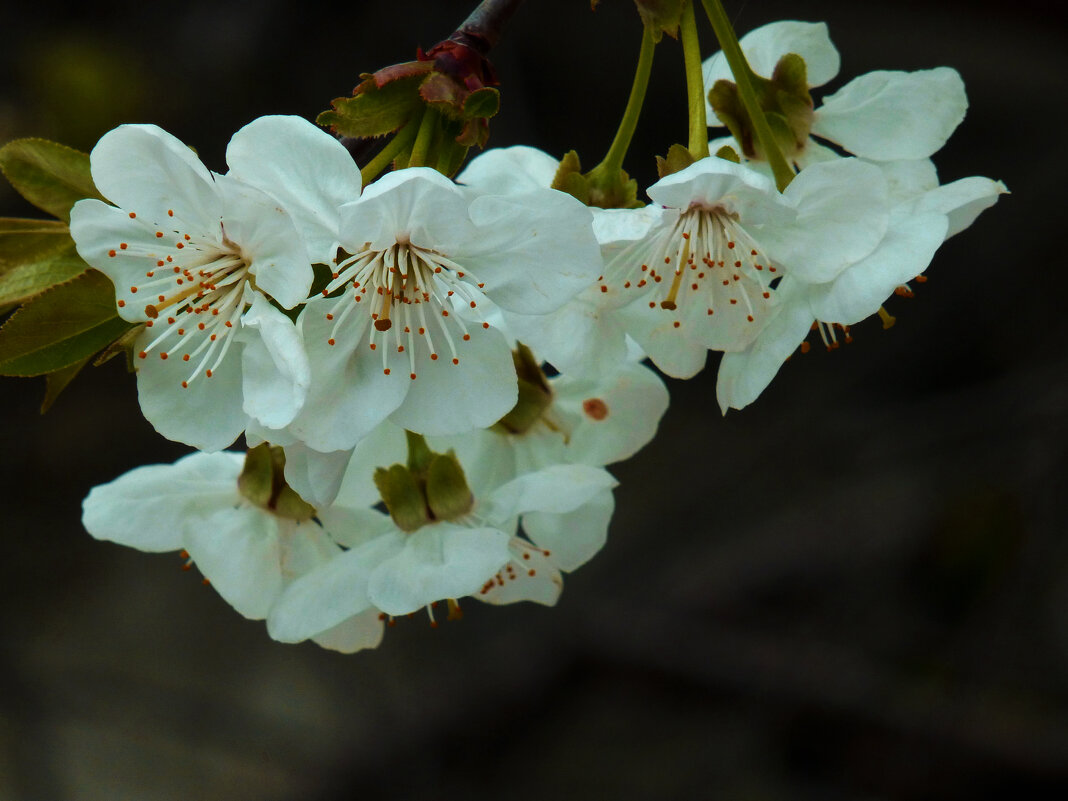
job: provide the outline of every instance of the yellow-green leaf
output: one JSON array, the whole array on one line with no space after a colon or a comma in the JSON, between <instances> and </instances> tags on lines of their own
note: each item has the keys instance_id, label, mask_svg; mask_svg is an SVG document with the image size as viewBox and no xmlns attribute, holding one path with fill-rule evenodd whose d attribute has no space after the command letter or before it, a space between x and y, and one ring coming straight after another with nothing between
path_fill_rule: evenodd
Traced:
<instances>
[{"instance_id":1,"label":"yellow-green leaf","mask_svg":"<svg viewBox=\"0 0 1068 801\"><path fill-rule=\"evenodd\" d=\"M0 148L0 168L11 184L27 201L65 222L69 222L70 208L79 200L85 198L101 198L91 178L89 156L85 153L48 140L31 138L15 140Z\"/></svg>"},{"instance_id":2,"label":"yellow-green leaf","mask_svg":"<svg viewBox=\"0 0 1068 801\"><path fill-rule=\"evenodd\" d=\"M50 408L58 397L88 362L90 357L86 357L80 361L51 373L46 376L46 392L39 412L44 415Z\"/></svg>"},{"instance_id":3,"label":"yellow-green leaf","mask_svg":"<svg viewBox=\"0 0 1068 801\"><path fill-rule=\"evenodd\" d=\"M51 373L73 365L105 347L134 325L117 317L113 285L103 274L91 270L67 283L50 289L36 297L13 314L0 329L0 375L29 376Z\"/></svg>"}]
</instances>

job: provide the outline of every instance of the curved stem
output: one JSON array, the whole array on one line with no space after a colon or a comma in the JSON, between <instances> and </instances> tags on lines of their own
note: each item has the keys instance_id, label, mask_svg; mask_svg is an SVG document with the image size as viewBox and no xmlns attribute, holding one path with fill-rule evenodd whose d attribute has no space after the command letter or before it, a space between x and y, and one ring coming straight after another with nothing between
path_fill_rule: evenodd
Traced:
<instances>
[{"instance_id":1,"label":"curved stem","mask_svg":"<svg viewBox=\"0 0 1068 801\"><path fill-rule=\"evenodd\" d=\"M449 38L474 49L484 56L497 44L502 34L504 25L520 6L524 0L483 0Z\"/></svg>"},{"instance_id":2,"label":"curved stem","mask_svg":"<svg viewBox=\"0 0 1068 801\"><path fill-rule=\"evenodd\" d=\"M720 0L702 0L704 7L734 78L743 104L752 122L764 156L771 167L779 192L784 191L796 175L786 159L773 134L763 111L758 102L751 78L753 74L749 66L733 29Z\"/></svg>"},{"instance_id":3,"label":"curved stem","mask_svg":"<svg viewBox=\"0 0 1068 801\"><path fill-rule=\"evenodd\" d=\"M688 148L695 159L700 159L709 156L705 93L700 48L698 40L693 5L694 0L690 0L685 6L680 23L680 37L683 50L687 85L689 124Z\"/></svg>"},{"instance_id":4,"label":"curved stem","mask_svg":"<svg viewBox=\"0 0 1068 801\"><path fill-rule=\"evenodd\" d=\"M366 165L361 170L362 182L365 187L376 178L403 152L410 148L415 138L419 127L412 120L402 127L376 156Z\"/></svg>"},{"instance_id":5,"label":"curved stem","mask_svg":"<svg viewBox=\"0 0 1068 801\"><path fill-rule=\"evenodd\" d=\"M439 112L428 106L424 111L408 163L409 167L425 166L431 145L436 131Z\"/></svg>"},{"instance_id":6,"label":"curved stem","mask_svg":"<svg viewBox=\"0 0 1068 801\"><path fill-rule=\"evenodd\" d=\"M603 160L593 170L607 172L616 172L620 170L637 125L648 86L654 56L655 42L649 30L643 27L643 35L634 79L625 110L615 137Z\"/></svg>"}]
</instances>

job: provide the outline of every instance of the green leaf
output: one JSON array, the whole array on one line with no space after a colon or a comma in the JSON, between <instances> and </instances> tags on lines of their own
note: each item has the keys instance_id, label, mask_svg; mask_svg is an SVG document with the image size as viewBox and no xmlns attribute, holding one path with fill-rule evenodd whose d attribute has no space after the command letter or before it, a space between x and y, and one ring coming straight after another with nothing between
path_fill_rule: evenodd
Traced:
<instances>
[{"instance_id":1,"label":"green leaf","mask_svg":"<svg viewBox=\"0 0 1068 801\"><path fill-rule=\"evenodd\" d=\"M12 315L0 330L0 375L29 376L51 373L74 364L99 351L134 325L117 317L113 285L104 275L96 271L89 271L68 283L57 286L36 297Z\"/></svg>"},{"instance_id":2,"label":"green leaf","mask_svg":"<svg viewBox=\"0 0 1068 801\"><path fill-rule=\"evenodd\" d=\"M483 87L470 93L463 104L463 115L467 118L490 118L496 115L500 106L500 94L498 90L488 87Z\"/></svg>"},{"instance_id":3,"label":"green leaf","mask_svg":"<svg viewBox=\"0 0 1068 801\"><path fill-rule=\"evenodd\" d=\"M370 137L386 135L397 130L423 108L423 102L419 94L419 86L425 75L414 75L389 82L379 89L372 77L357 86L357 94L352 97L335 99L332 103L333 109L321 113L317 119L319 126L329 127L337 134L353 137Z\"/></svg>"},{"instance_id":4,"label":"green leaf","mask_svg":"<svg viewBox=\"0 0 1068 801\"><path fill-rule=\"evenodd\" d=\"M48 374L46 378L46 392L39 412L44 415L51 407L58 397L87 363L88 363L90 356L82 360L59 370Z\"/></svg>"},{"instance_id":5,"label":"green leaf","mask_svg":"<svg viewBox=\"0 0 1068 801\"><path fill-rule=\"evenodd\" d=\"M45 139L21 139L12 141L0 148L0 168L15 189L29 202L65 222L69 222L70 208L79 200L85 198L102 198L97 191L91 177L89 155Z\"/></svg>"},{"instance_id":6,"label":"green leaf","mask_svg":"<svg viewBox=\"0 0 1068 801\"><path fill-rule=\"evenodd\" d=\"M24 303L52 287L70 280L87 271L89 267L78 255L73 244L69 242L67 246L38 260L12 266L0 264L0 303Z\"/></svg>"},{"instance_id":7,"label":"green leaf","mask_svg":"<svg viewBox=\"0 0 1068 801\"><path fill-rule=\"evenodd\" d=\"M44 220L13 218L0 218L0 272L8 265L15 265L30 261L39 260L42 256L59 250L71 243L69 228L65 223L54 220Z\"/></svg>"}]
</instances>

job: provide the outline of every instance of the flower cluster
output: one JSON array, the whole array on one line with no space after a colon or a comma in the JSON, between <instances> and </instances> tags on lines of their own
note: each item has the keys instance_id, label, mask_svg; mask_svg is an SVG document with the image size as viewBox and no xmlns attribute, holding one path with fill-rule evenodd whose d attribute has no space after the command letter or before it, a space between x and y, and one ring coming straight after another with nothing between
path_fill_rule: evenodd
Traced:
<instances>
[{"instance_id":1,"label":"flower cluster","mask_svg":"<svg viewBox=\"0 0 1068 801\"><path fill-rule=\"evenodd\" d=\"M396 169L368 185L340 142L300 118L261 117L235 134L227 151L228 173L213 173L183 144L156 126L121 126L103 137L91 154L92 179L107 202L83 199L71 211L71 231L81 257L114 282L119 315L141 327L133 347L141 409L160 434L200 449L175 464L138 468L88 495L84 522L91 535L150 551L180 550L241 614L266 621L271 637L352 651L379 644L384 621L443 603L453 618L462 600L557 602L563 575L587 562L605 543L616 482L603 467L630 457L651 440L668 404L667 389L645 358L671 378L689 378L703 369L709 351L721 351L717 390L722 411L751 404L814 329L828 346L926 270L942 241L965 228L1006 189L999 182L971 177L941 186L930 159L965 116L963 83L952 69L862 75L816 105L794 104L784 112L788 160L798 171L782 192L742 117L724 112L731 74L719 53L704 64L711 113L721 114L733 135L710 142L710 155L664 171L641 208L592 208L557 188L558 160L528 146L486 151L453 180L427 166ZM789 67L797 98L835 77L839 59L822 24L783 22L763 27L740 40L756 75L776 82ZM224 451L243 435L250 448L246 456Z\"/></svg>"}]
</instances>

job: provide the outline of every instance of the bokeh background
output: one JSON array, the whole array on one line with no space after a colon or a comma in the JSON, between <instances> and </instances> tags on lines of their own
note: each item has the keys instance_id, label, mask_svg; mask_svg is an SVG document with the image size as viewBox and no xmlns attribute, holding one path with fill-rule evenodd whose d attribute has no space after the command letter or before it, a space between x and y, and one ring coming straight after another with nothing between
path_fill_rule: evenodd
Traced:
<instances>
[{"instance_id":1,"label":"bokeh background","mask_svg":"<svg viewBox=\"0 0 1068 801\"><path fill-rule=\"evenodd\" d=\"M118 360L88 372L41 418L42 380L7 379L0 388L2 446L0 588L0 799L16 801L325 801L360 798L855 800L1065 798L1068 791L1068 449L1063 187L1068 186L1063 134L1068 38L1054 19L1058 2L727 1L740 33L780 17L828 21L844 73L830 89L867 70L955 66L965 78L971 101L969 116L936 160L944 182L976 173L1002 179L1014 192L941 250L916 298L890 301L898 326L884 333L876 320L856 327L852 346L794 357L755 406L722 418L714 400L715 360L692 382L669 382L673 400L655 443L614 470L621 482L608 546L572 577L557 608L465 606L465 620L431 629L423 616L397 623L378 650L351 656L271 642L262 623L241 619L175 555L149 555L91 539L80 526L80 501L90 488L141 464L172 461L185 450L158 437L139 415L133 379ZM8 6L0 58L0 141L36 134L88 150L102 133L121 122L156 122L190 144L218 171L230 133L262 113L314 115L368 72L447 37L474 0L385 0L333 6L305 0L53 3ZM516 15L495 55L504 95L490 144L529 143L559 155L574 146L592 167L608 145L629 89L640 33L632 3L532 0ZM649 102L627 166L645 186L655 179L652 157L686 135L680 48L670 40L658 50ZM36 213L3 184L0 214L32 216Z\"/></svg>"}]
</instances>

